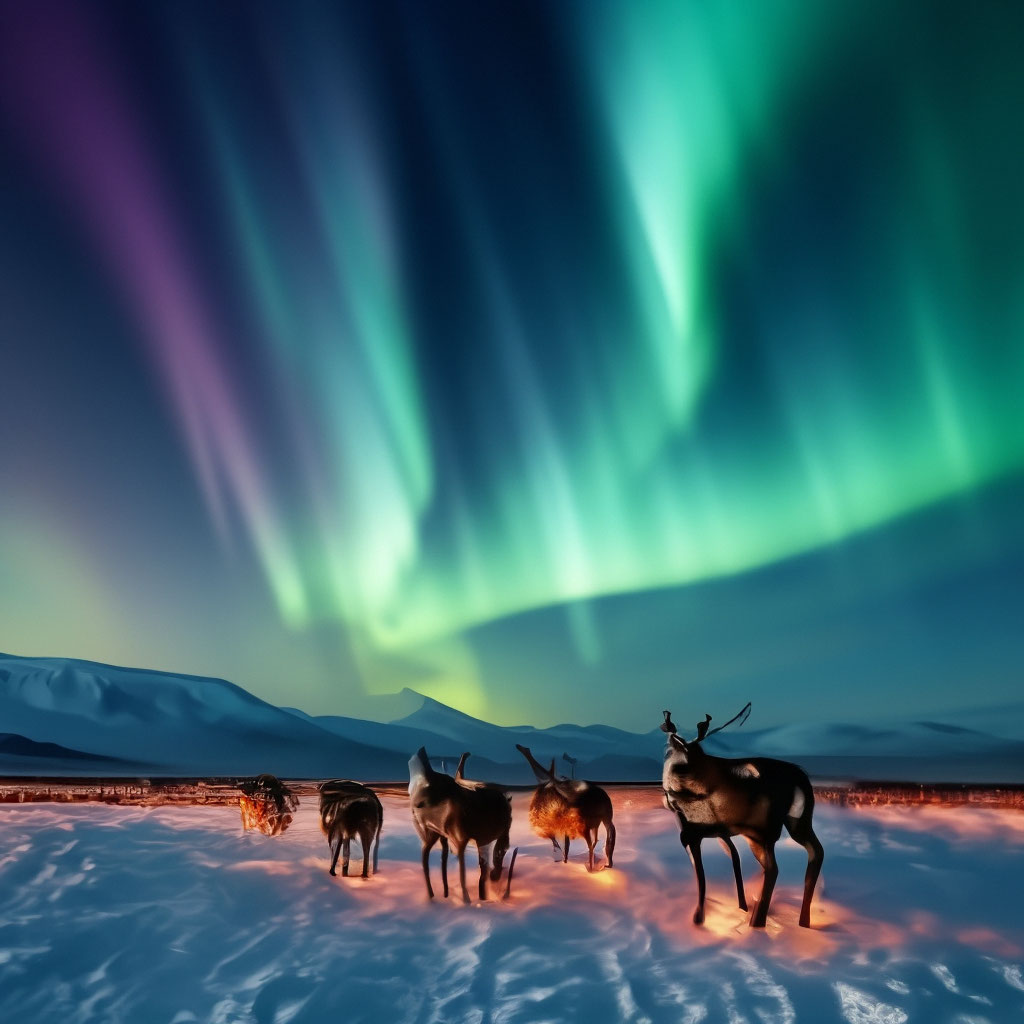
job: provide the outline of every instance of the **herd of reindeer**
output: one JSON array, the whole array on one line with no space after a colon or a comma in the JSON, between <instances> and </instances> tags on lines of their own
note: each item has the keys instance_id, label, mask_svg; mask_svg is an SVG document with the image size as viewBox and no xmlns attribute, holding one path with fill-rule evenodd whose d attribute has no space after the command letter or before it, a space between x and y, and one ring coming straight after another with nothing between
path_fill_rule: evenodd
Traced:
<instances>
[{"instance_id":1,"label":"herd of reindeer","mask_svg":"<svg viewBox=\"0 0 1024 1024\"><path fill-rule=\"evenodd\" d=\"M784 828L808 853L799 925L810 928L810 905L825 853L811 825L815 797L807 774L794 763L768 758L730 759L710 755L702 749L712 717L698 724L696 737L686 742L666 710L661 728L667 735L662 782L664 806L677 817L680 841L693 862L699 892L693 923L703 924L706 887L701 852L702 839L717 838L731 857L740 909L748 910L739 856L731 837L744 836L763 870L762 892L749 917L751 927L764 928L778 871L774 848ZM502 786L465 778L466 753L462 755L454 776L434 770L422 746L409 761L409 793L413 823L422 843L422 864L428 898L435 897L429 870L430 851L440 842L442 894L449 897L447 870L449 850L455 848L463 901L469 902L464 854L471 841L478 848L480 900L487 899L487 882L498 883L510 845L511 797ZM583 839L588 849L588 870L592 872L600 828L604 827L604 867L612 869L616 837L612 803L605 789L594 783L557 777L553 758L549 768L539 763L528 748L517 744L539 783L530 800L529 823L536 834L551 841L556 856L567 862L572 839ZM351 840L358 839L363 853L362 877L368 877L372 849L372 870L376 874L384 808L374 790L350 780L332 780L319 786L319 822L331 850L330 873L334 877L340 855L343 877L349 874ZM284 831L299 803L295 794L272 775L263 775L241 786L242 826L274 834ZM509 860L503 899L510 894L517 847Z\"/></svg>"}]
</instances>

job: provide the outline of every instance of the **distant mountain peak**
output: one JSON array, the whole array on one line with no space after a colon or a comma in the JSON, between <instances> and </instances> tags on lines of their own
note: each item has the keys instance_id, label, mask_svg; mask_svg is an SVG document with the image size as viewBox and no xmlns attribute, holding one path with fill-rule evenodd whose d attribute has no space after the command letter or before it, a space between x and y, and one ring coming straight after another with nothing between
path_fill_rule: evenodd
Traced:
<instances>
[{"instance_id":1,"label":"distant mountain peak","mask_svg":"<svg viewBox=\"0 0 1024 1024\"><path fill-rule=\"evenodd\" d=\"M474 775L496 781L528 781L530 773L515 744L529 745L540 761L566 756L578 762L579 777L657 780L664 737L656 730L636 735L606 725L544 727L493 725L407 687L393 694L364 696L350 701L361 717L311 716L296 709L275 707L225 680L111 666L65 658L22 658L0 655L0 719L6 736L0 736L0 762L21 773L45 760L91 762L98 756L120 761L103 769L125 771L138 765L172 774L254 774L268 770L294 777L361 777L378 781L403 779L410 753L425 744L433 756L452 756L468 749L473 755ZM767 729L726 731L709 740L709 749L730 756L766 756L800 760L813 771L876 777L981 778L1016 782L1024 769L1024 716L1010 708L931 717L926 721L854 723L791 722Z\"/></svg>"}]
</instances>

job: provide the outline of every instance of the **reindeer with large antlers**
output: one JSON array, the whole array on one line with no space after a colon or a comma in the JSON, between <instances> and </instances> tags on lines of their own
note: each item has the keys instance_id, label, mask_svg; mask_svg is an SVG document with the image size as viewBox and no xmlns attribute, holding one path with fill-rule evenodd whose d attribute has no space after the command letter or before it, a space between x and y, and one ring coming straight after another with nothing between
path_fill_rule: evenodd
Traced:
<instances>
[{"instance_id":1,"label":"reindeer with large antlers","mask_svg":"<svg viewBox=\"0 0 1024 1024\"><path fill-rule=\"evenodd\" d=\"M680 828L680 842L690 853L698 882L698 905L693 918L695 924L703 923L706 885L700 849L702 839L713 837L729 842L742 906L743 899L738 856L728 837L743 834L764 871L762 893L750 917L751 927L764 928L778 872L774 849L784 827L808 855L799 925L810 928L810 905L825 853L813 830L811 821L814 807L813 789L805 772L793 763L768 758L728 759L706 754L700 745L709 733L710 715L698 727L698 735L688 743L679 736L669 711L665 711L661 729L668 734L663 773L664 804L676 815Z\"/></svg>"},{"instance_id":2,"label":"reindeer with large antlers","mask_svg":"<svg viewBox=\"0 0 1024 1024\"><path fill-rule=\"evenodd\" d=\"M603 824L605 828L605 858L607 867L612 868L616 834L611 800L606 791L594 783L556 778L554 758L549 770L535 760L529 748L516 744L517 748L530 765L539 784L531 799L529 815L530 823L536 834L551 841L556 855L562 854L563 863L567 862L570 842L574 838L583 838L588 845L588 871L594 871L594 851L598 838L598 829ZM564 849L560 850L558 838L564 839Z\"/></svg>"},{"instance_id":3,"label":"reindeer with large antlers","mask_svg":"<svg viewBox=\"0 0 1024 1024\"><path fill-rule=\"evenodd\" d=\"M497 881L501 873L504 855L508 848L511 822L511 808L509 795L494 785L466 780L462 777L467 753L460 760L457 779L432 769L426 750L422 747L409 761L410 781L409 790L413 821L422 842L422 862L428 897L434 899L429 870L429 852L440 840L443 895L448 898L447 865L449 844L454 846L459 865L460 881L464 902L470 901L466 884L465 851L470 840L477 846L480 867L479 898L485 901L488 863L491 881ZM510 863L504 898L509 896L516 851Z\"/></svg>"}]
</instances>

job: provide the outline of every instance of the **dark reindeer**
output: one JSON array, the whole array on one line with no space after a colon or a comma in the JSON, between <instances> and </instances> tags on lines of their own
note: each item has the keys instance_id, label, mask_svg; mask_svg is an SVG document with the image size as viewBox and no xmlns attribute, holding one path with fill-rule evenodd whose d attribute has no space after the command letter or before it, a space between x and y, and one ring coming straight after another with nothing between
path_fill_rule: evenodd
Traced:
<instances>
[{"instance_id":1,"label":"dark reindeer","mask_svg":"<svg viewBox=\"0 0 1024 1024\"><path fill-rule=\"evenodd\" d=\"M470 790L479 790L484 789L499 793L511 807L511 795L502 787L496 784L475 780L469 780L465 778L465 765L470 754L467 750L461 756L454 777L458 784ZM495 883L500 877L504 860L510 845L510 834L511 810L509 810L509 827L496 839L490 855L491 868L490 875L490 880ZM508 884L511 885L511 876L518 850L517 847L513 852L509 867Z\"/></svg>"},{"instance_id":2,"label":"dark reindeer","mask_svg":"<svg viewBox=\"0 0 1024 1024\"><path fill-rule=\"evenodd\" d=\"M510 797L498 787L485 783L468 781L461 777L468 754L463 754L458 770L459 780L433 770L423 747L409 761L410 780L409 793L414 825L422 841L422 865L429 899L435 898L429 874L429 852L440 840L443 895L448 898L447 862L450 843L454 847L459 865L460 881L464 902L469 902L465 871L465 851L470 840L477 845L480 869L479 899L486 900L487 867L490 862L490 881L497 881L501 873L504 854L508 847L511 822ZM504 898L509 897L516 850L510 863Z\"/></svg>"},{"instance_id":3,"label":"dark reindeer","mask_svg":"<svg viewBox=\"0 0 1024 1024\"><path fill-rule=\"evenodd\" d=\"M605 828L605 849L606 867L612 868L616 834L611 801L606 791L594 783L556 778L554 758L549 770L535 760L529 748L516 744L517 748L530 765L539 784L531 799L529 818L531 826L537 835L551 840L556 856L561 852L563 863L567 862L570 842L574 838L584 838L588 847L588 871L594 871L594 849L598 840L598 828L603 824ZM564 846L560 851L559 838L563 838Z\"/></svg>"},{"instance_id":4,"label":"dark reindeer","mask_svg":"<svg viewBox=\"0 0 1024 1024\"><path fill-rule=\"evenodd\" d=\"M680 842L690 853L698 882L698 905L693 918L694 924L703 924L706 887L700 849L702 839L713 837L726 840L732 856L741 908L744 904L738 856L729 836L744 835L764 871L762 893L750 917L750 927L764 928L778 871L774 848L783 828L809 853L799 925L810 928L810 905L825 853L810 824L814 806L813 790L805 772L793 763L768 758L728 759L705 754L700 743L708 735L709 715L698 727L698 737L688 742L680 738L667 710L661 728L668 735L663 772L664 804L676 815L680 828Z\"/></svg>"},{"instance_id":5,"label":"dark reindeer","mask_svg":"<svg viewBox=\"0 0 1024 1024\"><path fill-rule=\"evenodd\" d=\"M342 854L342 876L348 876L350 859L350 840L358 837L363 853L362 877L367 878L371 841L373 846L373 874L377 873L379 842L383 818L383 807L375 792L362 784L348 780L331 780L320 785L319 812L321 830L327 839L332 854L329 873L335 877L338 858Z\"/></svg>"}]
</instances>

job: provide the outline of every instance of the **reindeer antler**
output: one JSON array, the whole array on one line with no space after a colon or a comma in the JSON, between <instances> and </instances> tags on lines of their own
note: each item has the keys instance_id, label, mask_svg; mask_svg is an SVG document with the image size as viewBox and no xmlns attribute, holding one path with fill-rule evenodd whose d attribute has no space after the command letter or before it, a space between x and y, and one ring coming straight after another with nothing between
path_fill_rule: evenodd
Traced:
<instances>
[{"instance_id":1,"label":"reindeer antler","mask_svg":"<svg viewBox=\"0 0 1024 1024\"><path fill-rule=\"evenodd\" d=\"M748 702L743 709L727 722L713 730L707 733L707 725L711 720L711 716L706 716L706 723L702 723L698 725L699 739L705 738L707 735L711 735L719 732L738 721L741 726L749 716L751 709L751 702ZM700 732L702 725L705 732Z\"/></svg>"},{"instance_id":2,"label":"reindeer antler","mask_svg":"<svg viewBox=\"0 0 1024 1024\"><path fill-rule=\"evenodd\" d=\"M703 741L708 731L709 726L713 717L706 713L704 721L697 724L697 742Z\"/></svg>"},{"instance_id":3,"label":"reindeer antler","mask_svg":"<svg viewBox=\"0 0 1024 1024\"><path fill-rule=\"evenodd\" d=\"M668 710L663 711L664 721L660 727L663 732L670 734L677 734L677 728L671 719L671 712Z\"/></svg>"}]
</instances>

